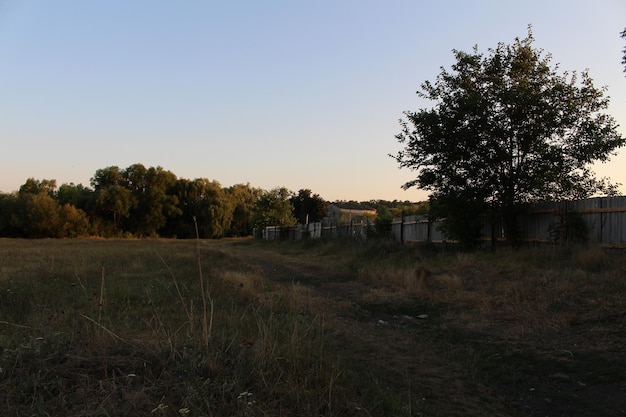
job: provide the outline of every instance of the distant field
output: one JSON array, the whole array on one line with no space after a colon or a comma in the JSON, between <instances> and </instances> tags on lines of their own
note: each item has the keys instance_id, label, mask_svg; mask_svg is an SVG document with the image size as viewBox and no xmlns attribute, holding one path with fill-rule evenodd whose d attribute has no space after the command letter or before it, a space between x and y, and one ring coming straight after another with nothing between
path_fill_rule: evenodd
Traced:
<instances>
[{"instance_id":1,"label":"distant field","mask_svg":"<svg viewBox=\"0 0 626 417\"><path fill-rule=\"evenodd\" d=\"M0 240L0 416L539 416L613 416L626 414L626 256L590 248L552 248L459 253L423 246L401 246L393 242L338 241L266 242L247 240L184 241L166 240L4 240Z\"/></svg>"}]
</instances>

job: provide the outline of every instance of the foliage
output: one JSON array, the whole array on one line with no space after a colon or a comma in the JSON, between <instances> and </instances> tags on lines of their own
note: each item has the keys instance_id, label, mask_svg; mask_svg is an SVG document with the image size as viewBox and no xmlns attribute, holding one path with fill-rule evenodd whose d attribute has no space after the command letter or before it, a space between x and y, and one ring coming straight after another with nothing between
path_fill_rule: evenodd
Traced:
<instances>
[{"instance_id":1,"label":"foliage","mask_svg":"<svg viewBox=\"0 0 626 417\"><path fill-rule=\"evenodd\" d=\"M171 191L177 179L174 174L159 167L153 167L147 168L141 164L134 164L122 171L116 166L108 167L97 171L91 181L96 195L97 208L102 211L111 212L115 227L121 227L138 236L154 236L165 225L169 217L180 215L182 211L177 207L178 199Z\"/></svg>"},{"instance_id":2,"label":"foliage","mask_svg":"<svg viewBox=\"0 0 626 417\"><path fill-rule=\"evenodd\" d=\"M548 230L549 236L549 240L552 244L561 245L574 245L587 244L589 237L589 228L579 213L565 212L566 213L561 212L557 214L557 220L549 226Z\"/></svg>"},{"instance_id":3,"label":"foliage","mask_svg":"<svg viewBox=\"0 0 626 417\"><path fill-rule=\"evenodd\" d=\"M469 248L474 246L480 236L481 226L480 215L488 210L488 206L475 195L472 194L470 189L458 195L454 196L442 194L432 198L429 215L431 220L444 219L440 223L440 231L449 239L458 241L463 248Z\"/></svg>"},{"instance_id":4,"label":"foliage","mask_svg":"<svg viewBox=\"0 0 626 417\"><path fill-rule=\"evenodd\" d=\"M86 212L93 211L93 191L87 187L86 187L81 184L68 183L70 184L63 183L58 189L56 193L56 200L60 205L69 204Z\"/></svg>"},{"instance_id":5,"label":"foliage","mask_svg":"<svg viewBox=\"0 0 626 417\"><path fill-rule=\"evenodd\" d=\"M89 220L87 214L82 210L70 204L66 203L59 207L59 222L58 237L65 238L72 238L82 236L87 236L89 232Z\"/></svg>"},{"instance_id":6,"label":"foliage","mask_svg":"<svg viewBox=\"0 0 626 417\"><path fill-rule=\"evenodd\" d=\"M9 237L19 237L21 233L20 223L18 215L22 210L19 203L17 193L5 194L0 193L0 236Z\"/></svg>"},{"instance_id":7,"label":"foliage","mask_svg":"<svg viewBox=\"0 0 626 417\"><path fill-rule=\"evenodd\" d=\"M598 192L611 191L605 180L598 180L588 166L595 161L606 161L626 140L617 132L614 118L602 113L609 103L605 88L596 88L587 72L557 74L558 65L551 67L551 57L534 48L530 27L526 39L517 38L512 45L499 44L486 55L478 52L476 46L472 53L454 50L456 62L449 71L443 68L434 83L426 81L418 93L419 97L437 102L434 108L405 112L406 120L401 120L402 131L395 138L406 147L394 157L401 167L417 171L417 178L404 184L404 188L417 187L430 191L444 214L451 213L448 229L452 234L471 236L470 231L455 230L467 223L470 214L487 206L503 219L507 239L513 239L517 210L521 204L541 200L555 200L569 198L583 198ZM465 217L458 208L465 206L469 209Z\"/></svg>"},{"instance_id":8,"label":"foliage","mask_svg":"<svg viewBox=\"0 0 626 417\"><path fill-rule=\"evenodd\" d=\"M427 201L416 202L395 200L391 201L381 200L371 200L360 203L376 208L377 216L386 215L387 211L391 213L392 217L400 217L404 215L418 215L427 214L429 211L429 202Z\"/></svg>"},{"instance_id":9,"label":"foliage","mask_svg":"<svg viewBox=\"0 0 626 417\"><path fill-rule=\"evenodd\" d=\"M45 179L41 180L37 180L33 178L28 178L24 184L20 187L19 191L19 195L34 194L45 193L50 196L54 195L56 188L56 180L51 180Z\"/></svg>"},{"instance_id":10,"label":"foliage","mask_svg":"<svg viewBox=\"0 0 626 417\"><path fill-rule=\"evenodd\" d=\"M179 205L181 213L178 226L175 230L176 236L184 238L190 238L195 236L195 229L189 219L196 219L199 233L201 238L213 238L222 237L232 221L234 206L228 198L227 194L218 182L205 179L196 179L192 181L181 179L176 185L176 192L179 198Z\"/></svg>"},{"instance_id":11,"label":"foliage","mask_svg":"<svg viewBox=\"0 0 626 417\"><path fill-rule=\"evenodd\" d=\"M376 209L376 216L373 221L374 223L367 233L368 238L388 239L393 237L392 228L392 224L393 218L399 218L404 216L417 215L423 215L429 213L430 207L429 202L425 201L420 202L402 201L395 200L391 201L381 200L368 200L359 204L370 206Z\"/></svg>"},{"instance_id":12,"label":"foliage","mask_svg":"<svg viewBox=\"0 0 626 417\"><path fill-rule=\"evenodd\" d=\"M623 50L622 65L624 65L624 72L626 72L626 46ZM621 37L626 40L626 27L621 33Z\"/></svg>"},{"instance_id":13,"label":"foliage","mask_svg":"<svg viewBox=\"0 0 626 417\"><path fill-rule=\"evenodd\" d=\"M367 235L368 239L374 238L375 239L390 239L393 237L392 230L392 221L394 216L391 210L384 205L377 206L377 214L373 224L367 231Z\"/></svg>"},{"instance_id":14,"label":"foliage","mask_svg":"<svg viewBox=\"0 0 626 417\"><path fill-rule=\"evenodd\" d=\"M261 229L267 226L290 226L296 224L296 220L293 214L293 207L290 200L290 193L285 187L278 187L268 191L264 191L257 201L254 207L252 219L252 223L254 227Z\"/></svg>"},{"instance_id":15,"label":"foliage","mask_svg":"<svg viewBox=\"0 0 626 417\"><path fill-rule=\"evenodd\" d=\"M290 201L293 207L293 213L298 223L303 224L318 222L322 220L326 216L328 207L328 202L323 199L317 194L313 194L310 189L300 189L297 194L291 196Z\"/></svg>"},{"instance_id":16,"label":"foliage","mask_svg":"<svg viewBox=\"0 0 626 417\"><path fill-rule=\"evenodd\" d=\"M51 237L58 238L85 236L89 233L89 222L87 214L82 210L68 204L59 204L55 194L56 182L52 180L44 180L40 181L29 178L16 194L10 195L3 195L0 199L0 235L13 237L17 236L33 238Z\"/></svg>"},{"instance_id":17,"label":"foliage","mask_svg":"<svg viewBox=\"0 0 626 417\"><path fill-rule=\"evenodd\" d=\"M138 163L125 168L111 166L96 170L90 181L90 187L72 183L63 184L57 188L56 180L28 178L18 191L10 194L0 193L0 237L42 238L47 237L61 238L91 235L106 237L163 237L196 238L196 224L200 238L219 238L227 236L251 236L256 223L288 226L295 223L292 202L297 202L302 213L308 213L311 221L319 220L325 213L327 203L318 195L303 189L296 195L282 187L267 192L244 183L224 188L219 182L203 178L189 179L177 178L175 174L161 167L147 167Z\"/></svg>"},{"instance_id":18,"label":"foliage","mask_svg":"<svg viewBox=\"0 0 626 417\"><path fill-rule=\"evenodd\" d=\"M252 187L248 184L238 184L226 189L227 193L234 205L231 224L227 232L227 236L246 236L251 235L253 231L253 227L251 223L252 213L255 204L262 193L261 189Z\"/></svg>"},{"instance_id":19,"label":"foliage","mask_svg":"<svg viewBox=\"0 0 626 417\"><path fill-rule=\"evenodd\" d=\"M204 238L218 238L229 235L241 236L251 234L251 225L252 209L261 192L247 185L236 185L227 189L222 187L219 182L201 178L190 180L182 178L178 179L174 174L159 167L146 169L142 164L136 164L122 170L114 166L97 171L92 181L100 211L112 212L114 230L127 231L135 235L157 235L184 238L196 237L195 222L197 222L199 237Z\"/></svg>"},{"instance_id":20,"label":"foliage","mask_svg":"<svg viewBox=\"0 0 626 417\"><path fill-rule=\"evenodd\" d=\"M50 236L57 237L59 224L59 212L57 204L52 197L45 192L39 192L37 193L24 193L21 197L24 203L23 227L27 235L33 237L43 237Z\"/></svg>"},{"instance_id":21,"label":"foliage","mask_svg":"<svg viewBox=\"0 0 626 417\"><path fill-rule=\"evenodd\" d=\"M125 186L125 182L118 166L111 166L106 168L97 170L91 180L91 185L94 190L95 208L100 213L110 213L112 223L115 228L121 228L121 222L122 218L128 218L130 214L130 210L137 202L133 200L131 191Z\"/></svg>"},{"instance_id":22,"label":"foliage","mask_svg":"<svg viewBox=\"0 0 626 417\"><path fill-rule=\"evenodd\" d=\"M128 224L131 232L137 236L156 236L161 228L166 224L167 219L181 214L181 210L177 207L178 201L177 196L171 192L177 179L173 173L165 170L161 167L154 167L146 168L141 164L133 164L122 173L126 181L126 186L131 192L133 201L137 203L131 207Z\"/></svg>"}]
</instances>

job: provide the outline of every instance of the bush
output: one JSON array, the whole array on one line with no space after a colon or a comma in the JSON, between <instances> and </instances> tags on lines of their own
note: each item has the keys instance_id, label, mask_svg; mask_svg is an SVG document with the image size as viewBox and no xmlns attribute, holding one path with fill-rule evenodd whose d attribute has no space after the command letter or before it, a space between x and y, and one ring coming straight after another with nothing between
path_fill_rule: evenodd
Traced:
<instances>
[{"instance_id":1,"label":"bush","mask_svg":"<svg viewBox=\"0 0 626 417\"><path fill-rule=\"evenodd\" d=\"M589 230L587 225L584 221L579 213L565 213L558 215L558 220L551 224L548 229L549 236L549 240L552 244L559 245L573 245L586 244L589 239Z\"/></svg>"}]
</instances>

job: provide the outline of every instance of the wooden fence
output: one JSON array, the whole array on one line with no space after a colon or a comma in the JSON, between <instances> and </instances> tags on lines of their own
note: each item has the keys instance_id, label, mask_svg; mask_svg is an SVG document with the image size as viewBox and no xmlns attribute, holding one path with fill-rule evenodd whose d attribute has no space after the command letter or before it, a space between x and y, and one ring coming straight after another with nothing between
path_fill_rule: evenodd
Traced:
<instances>
[{"instance_id":1,"label":"wooden fence","mask_svg":"<svg viewBox=\"0 0 626 417\"><path fill-rule=\"evenodd\" d=\"M571 219L578 218L585 225L589 241L595 242L604 247L626 248L626 197L600 197L583 200L541 203L530 206L527 211L518 217L518 227L521 241L545 243L553 242L558 238L565 239L573 235L572 230L568 230L576 225ZM439 229L440 223L436 221L430 222L426 216L405 216L400 218L394 218L392 222L392 232L396 240L403 242L429 241L438 242L446 242L445 238ZM504 237L502 224L499 219L494 219L484 216L481 220L481 231L480 236L482 240L500 240Z\"/></svg>"},{"instance_id":2,"label":"wooden fence","mask_svg":"<svg viewBox=\"0 0 626 417\"><path fill-rule=\"evenodd\" d=\"M534 204L518 217L518 228L521 240L526 242L547 243L563 242L578 237L574 232L582 233L581 229L573 232L572 228L584 225L584 231L588 240L604 247L619 248L626 248L626 196L619 197L601 197L575 201L549 202ZM262 230L262 238L269 240L298 240L304 238L337 238L342 237L367 238L367 232L374 225L368 221L355 221L338 225L325 225L319 222L288 227L268 226ZM413 215L392 219L392 233L395 239L403 243L425 241L431 241L436 243L447 242L440 229L440 221L429 221L428 217L423 215ZM501 220L482 215L480 239L486 241L497 241L505 239Z\"/></svg>"}]
</instances>

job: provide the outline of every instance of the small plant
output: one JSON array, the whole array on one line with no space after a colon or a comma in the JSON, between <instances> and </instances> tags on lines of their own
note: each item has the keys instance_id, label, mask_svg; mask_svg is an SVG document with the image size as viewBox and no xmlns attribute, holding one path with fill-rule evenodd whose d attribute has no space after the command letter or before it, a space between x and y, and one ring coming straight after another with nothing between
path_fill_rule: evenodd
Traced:
<instances>
[{"instance_id":1,"label":"small plant","mask_svg":"<svg viewBox=\"0 0 626 417\"><path fill-rule=\"evenodd\" d=\"M580 214L573 212L559 212L557 215L557 221L551 224L548 229L549 240L552 244L559 245L574 245L587 244L589 237L589 230L587 225Z\"/></svg>"},{"instance_id":2,"label":"small plant","mask_svg":"<svg viewBox=\"0 0 626 417\"><path fill-rule=\"evenodd\" d=\"M254 399L254 394L247 391L245 391L240 393L237 397L237 402L239 406L242 417L254 416L254 410L253 408L256 402Z\"/></svg>"}]
</instances>

